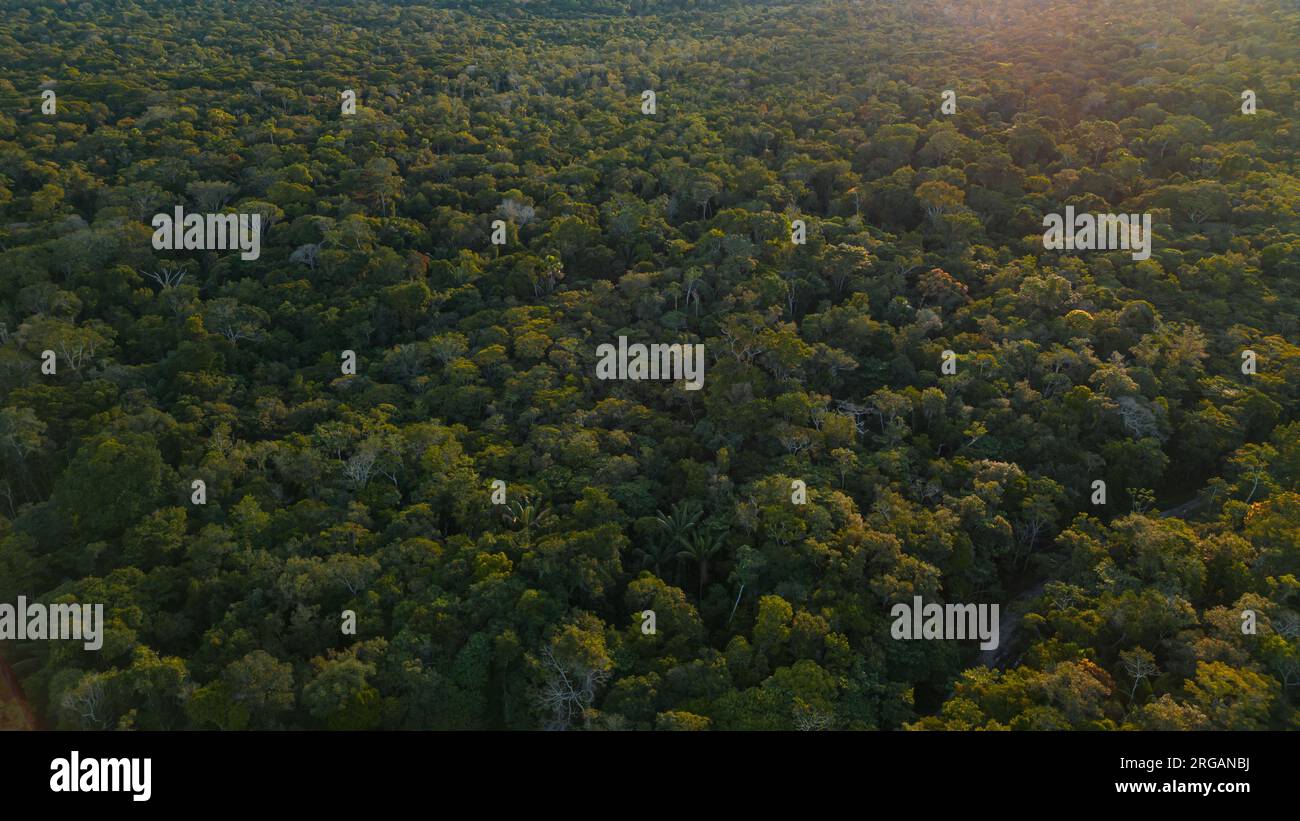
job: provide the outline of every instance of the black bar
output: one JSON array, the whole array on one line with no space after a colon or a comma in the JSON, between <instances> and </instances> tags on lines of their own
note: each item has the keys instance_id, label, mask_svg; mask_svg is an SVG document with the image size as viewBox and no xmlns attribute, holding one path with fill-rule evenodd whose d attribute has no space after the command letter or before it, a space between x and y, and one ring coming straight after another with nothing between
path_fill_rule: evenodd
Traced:
<instances>
[{"instance_id":1,"label":"black bar","mask_svg":"<svg viewBox=\"0 0 1300 821\"><path fill-rule=\"evenodd\" d=\"M441 814L460 804L454 799L522 802L546 813L545 796L623 792L631 806L686 807L684 790L726 793L727 800L756 801L803 795L819 803L841 792L868 807L885 808L892 797L916 800L919 806L1019 807L1163 806L1169 798L1194 800L1215 809L1261 799L1274 804L1292 799L1293 736L1283 733L721 733L458 733L402 732L110 733L48 732L0 734L4 795L53 809L93 806L131 811L160 809L250 810L266 795L301 809L377 808L423 801ZM130 793L52 792L51 762L76 750L80 758L150 758L151 794L148 801L134 801ZM1159 792L1172 782L1247 786L1248 792ZM1156 784L1154 795L1119 794L1116 784ZM1162 763L1150 769L1120 766L1122 759ZM1170 760L1182 760L1183 767L1170 770Z\"/></svg>"}]
</instances>

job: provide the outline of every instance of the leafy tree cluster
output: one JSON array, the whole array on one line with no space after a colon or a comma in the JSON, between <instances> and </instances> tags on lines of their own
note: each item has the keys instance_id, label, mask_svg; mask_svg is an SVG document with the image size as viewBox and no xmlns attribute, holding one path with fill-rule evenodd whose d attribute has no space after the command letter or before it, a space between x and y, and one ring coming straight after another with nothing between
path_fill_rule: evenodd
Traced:
<instances>
[{"instance_id":1,"label":"leafy tree cluster","mask_svg":"<svg viewBox=\"0 0 1300 821\"><path fill-rule=\"evenodd\" d=\"M65 641L0 647L41 724L61 728L588 728L597 729L1294 728L1300 664L1300 183L1296 160L1297 13L1252 0L1152 0L1136 15L1105 2L817 2L271 3L121 1L8 7L0 36L0 600L104 602L108 623L99 653ZM936 602L1001 602L1016 611L1002 651L985 659L973 643L891 640L889 607L917 595ZM705 345L705 386L596 380L596 347L618 338ZM261 254L154 251L150 218L173 209L262 214ZM1075 211L1153 214L1154 253L1045 251L1042 216ZM26 721L13 698L0 700L0 724ZM356 114L340 114L343 90L357 92ZM956 114L939 111L943 90L956 90ZM44 88L56 91L57 114L41 113ZM1257 94L1258 113L1241 113L1242 90ZM1109 488L1105 506L1091 503L1095 479ZM44 350L56 352L57 374L41 373ZM645 89L657 92L657 112L641 114ZM507 223L506 245L491 244L496 219ZM791 243L793 221L806 222L807 243Z\"/></svg>"}]
</instances>

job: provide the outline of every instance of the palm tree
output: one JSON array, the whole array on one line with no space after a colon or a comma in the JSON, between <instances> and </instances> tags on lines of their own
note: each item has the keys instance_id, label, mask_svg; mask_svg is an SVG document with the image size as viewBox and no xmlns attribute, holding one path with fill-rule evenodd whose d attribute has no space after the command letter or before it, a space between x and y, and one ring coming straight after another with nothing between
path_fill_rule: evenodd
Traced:
<instances>
[{"instance_id":1,"label":"palm tree","mask_svg":"<svg viewBox=\"0 0 1300 821\"><path fill-rule=\"evenodd\" d=\"M549 508L537 509L529 498L525 497L521 500L516 500L506 507L502 514L508 523L522 531L525 546L531 546L532 531L541 526L550 518L551 512Z\"/></svg>"},{"instance_id":2,"label":"palm tree","mask_svg":"<svg viewBox=\"0 0 1300 821\"><path fill-rule=\"evenodd\" d=\"M686 548L678 553L678 558L691 560L697 563L699 570L699 597L702 601L703 588L707 582L708 572L708 562L710 558L720 551L725 541L726 531L711 533L706 530L702 529L692 532Z\"/></svg>"},{"instance_id":3,"label":"palm tree","mask_svg":"<svg viewBox=\"0 0 1300 821\"><path fill-rule=\"evenodd\" d=\"M668 539L651 540L649 544L639 548L642 568L651 569L656 576L663 578L662 569L671 560L676 557L676 545Z\"/></svg>"},{"instance_id":4,"label":"palm tree","mask_svg":"<svg viewBox=\"0 0 1300 821\"><path fill-rule=\"evenodd\" d=\"M697 524L703 512L700 504L695 499L672 504L670 515L661 511L657 513L656 520L660 527L666 532L669 543L688 546L687 537L692 528Z\"/></svg>"}]
</instances>

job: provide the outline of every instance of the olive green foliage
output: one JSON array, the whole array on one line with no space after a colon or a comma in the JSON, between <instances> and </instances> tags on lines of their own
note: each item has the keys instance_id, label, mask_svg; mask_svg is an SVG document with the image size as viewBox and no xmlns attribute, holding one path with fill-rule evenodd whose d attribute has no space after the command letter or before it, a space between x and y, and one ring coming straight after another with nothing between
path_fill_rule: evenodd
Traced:
<instances>
[{"instance_id":1,"label":"olive green foliage","mask_svg":"<svg viewBox=\"0 0 1300 821\"><path fill-rule=\"evenodd\" d=\"M60 728L589 728L593 729L1294 728L1300 669L1300 187L1296 161L1297 13L1267 2L881 2L183 3L128 1L9 5L0 22L0 596L104 603L108 623L100 652L66 641L0 646L40 724ZM1004 605L1003 645L890 639L891 605L913 598ZM150 218L175 208L262 214L260 258L224 251L154 251ZM706 346L705 385L596 380L596 347L618 338ZM1045 251L1042 217L1075 211L1152 214L1154 253ZM42 89L57 92L57 113L41 113ZM1106 505L1092 505L1093 480L1107 483ZM57 374L41 373L42 351L56 352ZM1243 90L1256 93L1258 113L1241 113ZM806 222L807 244L791 243L793 221ZM656 91L656 113L642 114L642 91ZM806 482L807 504L792 504L793 481ZM11 704L0 723L26 722Z\"/></svg>"}]
</instances>

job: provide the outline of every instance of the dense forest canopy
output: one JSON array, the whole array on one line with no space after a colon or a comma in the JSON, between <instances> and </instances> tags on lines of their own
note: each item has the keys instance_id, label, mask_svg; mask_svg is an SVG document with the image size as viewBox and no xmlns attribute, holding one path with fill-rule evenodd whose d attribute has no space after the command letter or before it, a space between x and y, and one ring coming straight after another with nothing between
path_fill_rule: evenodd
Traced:
<instances>
[{"instance_id":1,"label":"dense forest canopy","mask_svg":"<svg viewBox=\"0 0 1300 821\"><path fill-rule=\"evenodd\" d=\"M1300 680L1300 185L1296 115L1300 12L1274 3L1209 0L913 2L156 2L3 3L0 31L0 601L103 602L107 624L99 651L60 641L0 642L0 725L63 728L1120 729L1295 728ZM1002 646L892 639L890 606L914 600L1002 604ZM175 209L259 215L260 254L155 249L150 218ZM597 347L618 340L705 346L704 384L596 379ZM1043 216L1065 210L1152 215L1152 252L1046 250Z\"/></svg>"}]
</instances>

